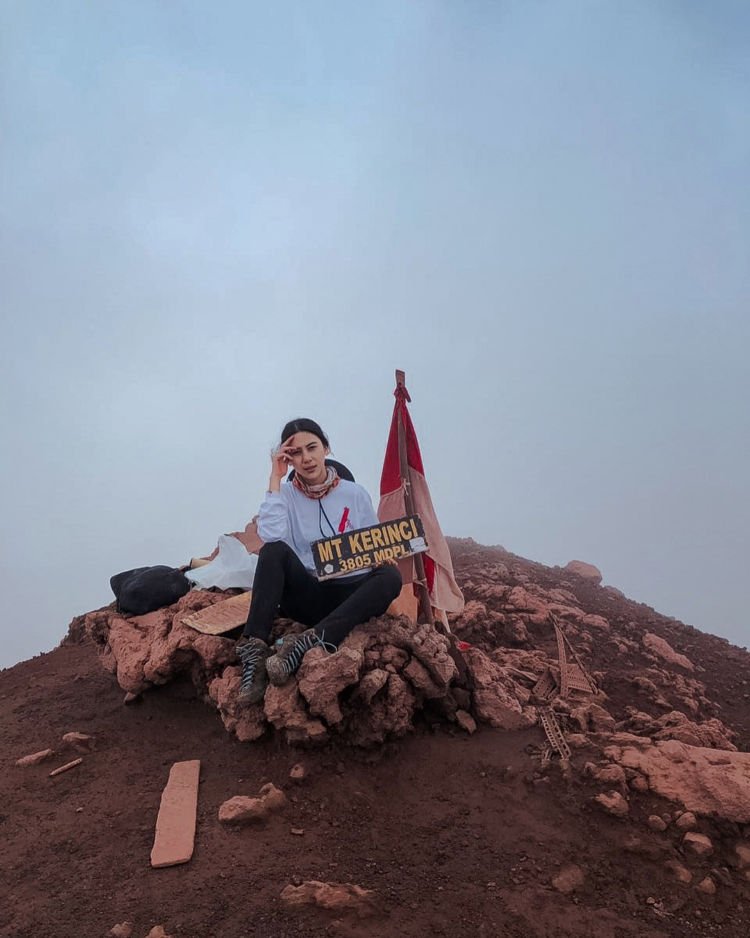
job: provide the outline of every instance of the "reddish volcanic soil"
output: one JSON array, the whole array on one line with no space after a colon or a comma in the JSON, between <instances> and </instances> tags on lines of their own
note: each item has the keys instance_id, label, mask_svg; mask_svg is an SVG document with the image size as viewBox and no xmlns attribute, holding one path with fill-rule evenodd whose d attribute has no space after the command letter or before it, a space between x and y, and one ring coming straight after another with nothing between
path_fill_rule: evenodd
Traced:
<instances>
[{"instance_id":1,"label":"reddish volcanic soil","mask_svg":"<svg viewBox=\"0 0 750 938\"><path fill-rule=\"evenodd\" d=\"M308 936L480 936L484 938L667 938L711 936L746 938L750 931L750 879L731 859L736 843L750 840L750 824L700 817L697 828L713 840L714 854L703 858L688 854L673 823L662 833L647 827L648 815L679 814L678 806L648 791L632 797L626 818L611 817L592 798L604 789L582 771L597 754L585 744L574 750L571 777L566 781L556 761L543 771L539 756L545 737L538 726L512 732L481 725L471 737L447 720L421 714L411 735L367 750L332 742L319 749L292 749L278 735L243 744L226 732L216 711L203 703L187 680L147 691L139 703L123 707L123 693L89 641L69 644L0 673L0 742L5 769L0 780L0 936L23 938L103 938L116 923L132 922L134 938L144 938L157 923L173 938L304 938ZM459 584L492 611L487 585L537 584L542 590L567 589L586 613L606 617L611 632L594 636L581 655L588 671L600 673L608 711L621 722L629 705L654 716L664 713L632 679L654 664L633 639L637 633L655 633L697 665L707 693L699 718L720 717L741 753L750 750L750 655L581 578L467 541L451 541ZM201 759L196 848L190 863L167 869L150 869L149 858L160 797L173 761ZM309 880L356 884L374 892L375 914L364 918L312 908L289 909L279 899L283 887ZM269 780L285 790L289 803L263 826L230 828L218 822L218 807L234 794L253 795ZM60 737L71 730L95 736L96 747L77 768L52 779L48 772L81 754L63 748ZM569 863L581 868L584 883L569 895L554 887L551 880ZM530 628L525 647L555 653L552 630ZM456 633L485 646L493 639L489 630L457 622ZM49 760L26 769L14 765L17 758L48 747L57 750ZM665 864L676 859L694 874L690 885L681 884ZM623 635L634 645L620 656L612 652L612 638ZM308 772L301 784L289 781L290 768L301 761ZM696 884L708 876L717 887L714 896L697 891ZM488 578L487 570L499 562L507 571Z\"/></svg>"}]
</instances>

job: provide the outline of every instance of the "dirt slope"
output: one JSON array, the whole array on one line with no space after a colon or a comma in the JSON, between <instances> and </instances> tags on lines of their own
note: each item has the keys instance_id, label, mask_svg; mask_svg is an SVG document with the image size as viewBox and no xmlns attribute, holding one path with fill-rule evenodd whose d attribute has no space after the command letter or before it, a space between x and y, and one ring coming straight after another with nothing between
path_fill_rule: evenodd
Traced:
<instances>
[{"instance_id":1,"label":"dirt slope","mask_svg":"<svg viewBox=\"0 0 750 938\"><path fill-rule=\"evenodd\" d=\"M145 693L141 703L124 707L122 690L102 667L92 644L69 644L0 673L0 747L6 770L0 775L0 936L100 938L117 922L130 921L138 938L160 923L173 938L428 935L545 938L713 935L745 938L750 931L750 881L727 861L732 843L750 836L750 827L703 817L698 827L712 838L717 851L708 859L687 855L672 825L662 834L647 827L648 815L674 812L674 805L646 791L623 820L606 814L592 799L602 789L582 771L592 752L584 744L574 752L572 777L566 781L556 763L543 772L539 757L544 738L539 727L511 732L482 727L470 737L449 722L419 723L413 735L366 751L335 743L301 753L273 737L243 744L227 734L216 713L199 700L191 683L174 683ZM635 680L654 664L633 638L645 632L657 634L698 665L706 693L697 717L720 716L741 752L750 749L749 654L577 577L466 541L452 541L457 573L468 599L484 605L488 615L456 624L470 642L502 646L501 585L566 590L586 613L606 617L611 627L583 645L585 667L598 674L614 719L629 719L628 706L656 716L665 712ZM153 871L148 862L160 794L174 760L202 760L196 852L189 865ZM375 891L376 916L362 919L314 910L288 910L278 897L285 885L311 879L354 883ZM285 788L290 804L263 827L227 829L217 819L219 804L235 794L254 795L266 780ZM98 744L79 767L54 779L47 772L77 755L61 748L61 735L72 730L94 735ZM582 868L584 884L570 896L558 891L551 881L569 863ZM49 762L23 769L13 765L18 757L48 747L58 750ZM542 628L530 629L526 647L554 652L554 637ZM694 873L691 885L680 885L665 864L676 858ZM299 786L289 782L289 769L301 760L309 773ZM694 885L708 874L716 884L716 895L699 893ZM622 638L625 651L617 655L611 646Z\"/></svg>"}]
</instances>

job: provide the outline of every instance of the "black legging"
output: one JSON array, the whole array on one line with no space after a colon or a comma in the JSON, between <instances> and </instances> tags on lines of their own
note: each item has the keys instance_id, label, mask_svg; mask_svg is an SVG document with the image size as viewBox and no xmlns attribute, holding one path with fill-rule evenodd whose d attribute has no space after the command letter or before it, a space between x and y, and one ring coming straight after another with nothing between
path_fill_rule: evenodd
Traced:
<instances>
[{"instance_id":1,"label":"black legging","mask_svg":"<svg viewBox=\"0 0 750 938\"><path fill-rule=\"evenodd\" d=\"M275 616L279 613L308 626L315 626L316 632L327 641L337 646L355 626L383 613L398 595L402 586L401 574L396 566L380 566L361 576L320 582L307 570L294 552L284 541L268 542L261 548L254 578L250 611L242 635L246 637L258 637L268 642Z\"/></svg>"}]
</instances>

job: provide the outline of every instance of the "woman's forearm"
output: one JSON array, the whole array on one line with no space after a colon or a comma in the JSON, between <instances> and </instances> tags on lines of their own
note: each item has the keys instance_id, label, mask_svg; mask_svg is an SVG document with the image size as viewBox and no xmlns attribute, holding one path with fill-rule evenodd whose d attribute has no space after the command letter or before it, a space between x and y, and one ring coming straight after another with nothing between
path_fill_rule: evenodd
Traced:
<instances>
[{"instance_id":1,"label":"woman's forearm","mask_svg":"<svg viewBox=\"0 0 750 938\"><path fill-rule=\"evenodd\" d=\"M279 492L282 479L272 472L269 481L268 492Z\"/></svg>"},{"instance_id":2,"label":"woman's forearm","mask_svg":"<svg viewBox=\"0 0 750 938\"><path fill-rule=\"evenodd\" d=\"M289 522L287 508L283 497L280 492L269 492L266 496L260 506L257 518L257 526L258 534L264 542L280 540L287 540L289 533Z\"/></svg>"}]
</instances>

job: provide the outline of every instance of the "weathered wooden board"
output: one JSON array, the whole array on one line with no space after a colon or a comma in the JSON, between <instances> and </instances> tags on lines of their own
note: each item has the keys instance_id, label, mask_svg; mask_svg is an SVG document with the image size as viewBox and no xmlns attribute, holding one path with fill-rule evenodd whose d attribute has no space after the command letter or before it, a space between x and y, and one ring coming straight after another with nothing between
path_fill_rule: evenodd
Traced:
<instances>
[{"instance_id":1,"label":"weathered wooden board","mask_svg":"<svg viewBox=\"0 0 750 938\"><path fill-rule=\"evenodd\" d=\"M172 866L188 862L191 858L194 850L200 765L200 759L174 763L172 767L167 784L163 791L156 826L154 843L151 853L151 866L157 868Z\"/></svg>"},{"instance_id":2,"label":"weathered wooden board","mask_svg":"<svg viewBox=\"0 0 750 938\"><path fill-rule=\"evenodd\" d=\"M214 604L183 618L182 623L202 633L212 635L219 635L245 624L248 615L252 591L247 591Z\"/></svg>"}]
</instances>

